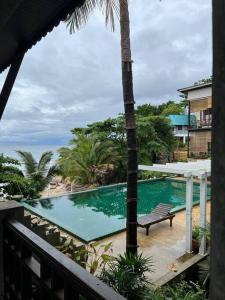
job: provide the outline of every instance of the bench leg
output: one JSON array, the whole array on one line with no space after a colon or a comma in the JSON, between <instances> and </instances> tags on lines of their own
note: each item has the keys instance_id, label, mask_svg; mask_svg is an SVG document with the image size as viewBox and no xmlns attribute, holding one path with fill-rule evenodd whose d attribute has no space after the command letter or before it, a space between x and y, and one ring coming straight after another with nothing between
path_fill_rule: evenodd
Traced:
<instances>
[{"instance_id":1,"label":"bench leg","mask_svg":"<svg viewBox=\"0 0 225 300\"><path fill-rule=\"evenodd\" d=\"M172 224L173 218L170 218L170 227L172 227Z\"/></svg>"},{"instance_id":2,"label":"bench leg","mask_svg":"<svg viewBox=\"0 0 225 300\"><path fill-rule=\"evenodd\" d=\"M150 225L146 227L146 236L150 235L149 234L149 231Z\"/></svg>"}]
</instances>

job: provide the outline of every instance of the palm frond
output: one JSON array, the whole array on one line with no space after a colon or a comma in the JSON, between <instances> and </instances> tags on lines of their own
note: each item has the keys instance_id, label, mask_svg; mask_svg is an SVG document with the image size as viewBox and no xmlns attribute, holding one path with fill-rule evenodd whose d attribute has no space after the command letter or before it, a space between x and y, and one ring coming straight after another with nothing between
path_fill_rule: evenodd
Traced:
<instances>
[{"instance_id":1,"label":"palm frond","mask_svg":"<svg viewBox=\"0 0 225 300\"><path fill-rule=\"evenodd\" d=\"M68 26L71 34L75 32L81 28L81 26L86 24L89 16L97 5L98 4L98 0L87 0L80 6L75 8L67 17L65 21L67 24L67 28Z\"/></svg>"},{"instance_id":2,"label":"palm frond","mask_svg":"<svg viewBox=\"0 0 225 300\"><path fill-rule=\"evenodd\" d=\"M45 178L45 179L48 184L55 175L58 175L59 169L57 165L54 165L50 167L47 174Z\"/></svg>"},{"instance_id":3,"label":"palm frond","mask_svg":"<svg viewBox=\"0 0 225 300\"><path fill-rule=\"evenodd\" d=\"M37 170L37 163L32 154L29 152L19 150L15 152L20 156L21 160L25 167L26 174L28 178L32 178L32 176Z\"/></svg>"},{"instance_id":4,"label":"palm frond","mask_svg":"<svg viewBox=\"0 0 225 300\"><path fill-rule=\"evenodd\" d=\"M90 15L96 7L98 7L105 17L105 22L107 27L110 23L111 30L114 31L115 29L115 14L119 19L119 2L121 1L122 2L126 0L86 0L80 7L76 7L67 17L65 21L67 23L67 27L69 27L69 30L71 34L79 30L82 26L86 24Z\"/></svg>"},{"instance_id":5,"label":"palm frond","mask_svg":"<svg viewBox=\"0 0 225 300\"><path fill-rule=\"evenodd\" d=\"M107 27L110 23L111 30L114 31L115 29L115 14L119 20L120 9L119 8L119 3L120 1L123 2L124 0L99 0L98 6L99 4L100 9L105 17L105 22Z\"/></svg>"},{"instance_id":6,"label":"palm frond","mask_svg":"<svg viewBox=\"0 0 225 300\"><path fill-rule=\"evenodd\" d=\"M51 160L53 156L53 152L52 151L49 151L45 152L42 154L37 167L38 171L43 173L43 175L46 171L47 169L47 166Z\"/></svg>"}]
</instances>

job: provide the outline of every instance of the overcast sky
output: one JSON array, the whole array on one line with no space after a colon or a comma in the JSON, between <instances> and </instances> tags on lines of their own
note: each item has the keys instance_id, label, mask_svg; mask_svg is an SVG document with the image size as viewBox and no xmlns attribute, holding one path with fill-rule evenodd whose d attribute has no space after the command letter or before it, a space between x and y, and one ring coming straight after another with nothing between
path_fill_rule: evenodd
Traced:
<instances>
[{"instance_id":1,"label":"overcast sky","mask_svg":"<svg viewBox=\"0 0 225 300\"><path fill-rule=\"evenodd\" d=\"M91 17L87 25L82 28L78 33L70 35L64 23L62 23L30 50L25 57L18 77L0 125L0 144L4 145L17 144L52 144L61 145L66 144L71 137L70 131L73 127L82 126L92 122L114 116L123 111L120 62L120 40L118 23L114 33L104 27L104 17L96 11ZM130 0L131 37L134 66L134 88L136 104L150 103L155 104L170 100L179 100L177 89L190 85L199 79L209 77L211 73L211 0L149 0ZM0 86L2 86L6 73L1 73L0 78Z\"/></svg>"}]
</instances>

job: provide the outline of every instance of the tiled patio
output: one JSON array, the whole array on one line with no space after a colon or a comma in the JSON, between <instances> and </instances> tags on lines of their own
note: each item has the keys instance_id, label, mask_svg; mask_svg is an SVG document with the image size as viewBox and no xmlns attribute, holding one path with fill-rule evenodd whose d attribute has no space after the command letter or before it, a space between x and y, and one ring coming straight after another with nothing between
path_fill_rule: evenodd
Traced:
<instances>
[{"instance_id":1,"label":"tiled patio","mask_svg":"<svg viewBox=\"0 0 225 300\"><path fill-rule=\"evenodd\" d=\"M141 228L138 228L138 237L139 251L143 252L144 256L151 256L153 260L155 272L149 275L153 283L155 282L171 270L178 271L182 264L182 263L178 258L185 254L185 211L180 211L182 212L177 213L174 219L172 229L169 225L169 221L167 221L151 226L149 236L145 236L145 229ZM126 239L125 232L121 232L123 233L116 234L108 238L101 240L102 243L111 242L113 243L113 251L115 256L121 253L125 253L125 243ZM199 220L199 206L195 206L193 209L193 224L198 224ZM207 204L207 220L209 223L210 217L210 201Z\"/></svg>"}]
</instances>

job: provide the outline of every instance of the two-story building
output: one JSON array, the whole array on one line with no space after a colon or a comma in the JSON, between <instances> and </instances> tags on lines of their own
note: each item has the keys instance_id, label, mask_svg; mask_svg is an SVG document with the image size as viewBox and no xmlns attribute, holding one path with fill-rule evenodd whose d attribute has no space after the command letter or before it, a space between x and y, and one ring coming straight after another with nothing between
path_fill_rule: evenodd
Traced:
<instances>
[{"instance_id":1,"label":"two-story building","mask_svg":"<svg viewBox=\"0 0 225 300\"><path fill-rule=\"evenodd\" d=\"M205 157L211 155L211 135L212 113L212 83L210 82L179 89L178 91L186 95L189 102L189 118L188 141L188 157ZM190 123L191 116L195 116L196 120L195 124Z\"/></svg>"},{"instance_id":2,"label":"two-story building","mask_svg":"<svg viewBox=\"0 0 225 300\"><path fill-rule=\"evenodd\" d=\"M170 119L170 123L173 129L174 134L176 138L180 141L180 143L186 144L186 143L188 136L189 120L189 116L187 115L181 114L183 115L169 115L168 118ZM190 120L191 126L195 126L196 124L196 119L194 115L192 115L191 117L190 115Z\"/></svg>"}]
</instances>

